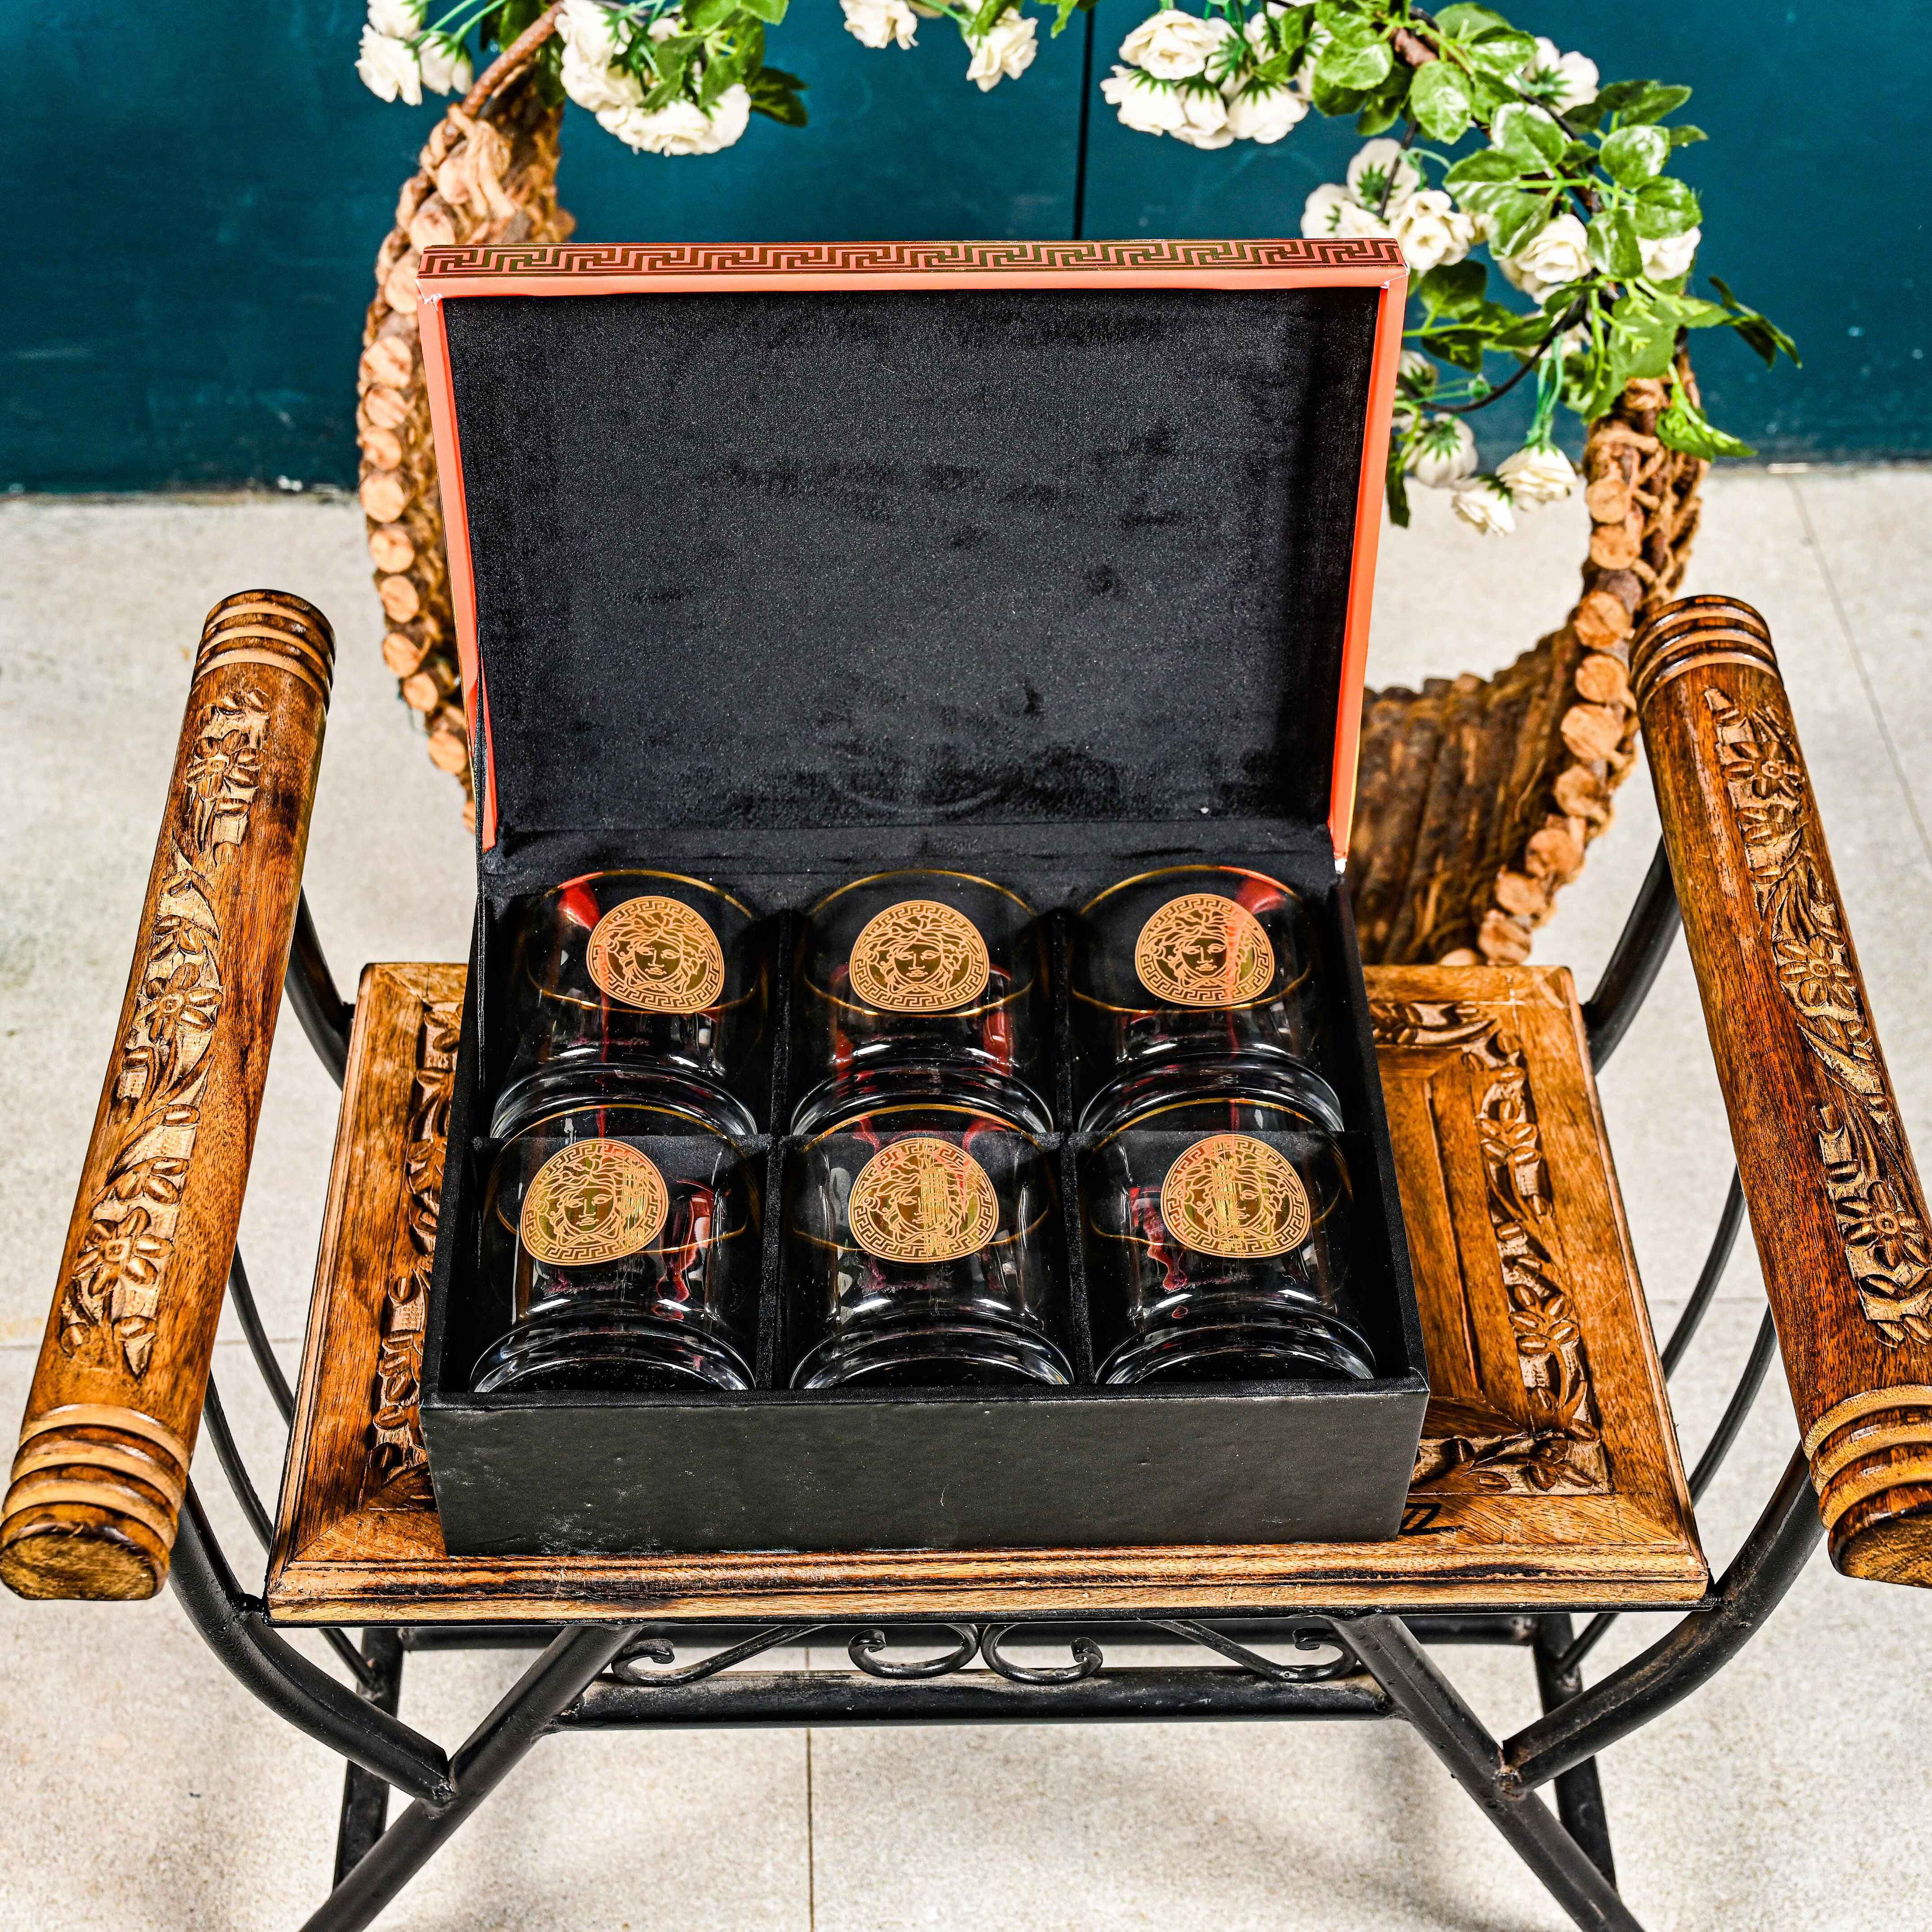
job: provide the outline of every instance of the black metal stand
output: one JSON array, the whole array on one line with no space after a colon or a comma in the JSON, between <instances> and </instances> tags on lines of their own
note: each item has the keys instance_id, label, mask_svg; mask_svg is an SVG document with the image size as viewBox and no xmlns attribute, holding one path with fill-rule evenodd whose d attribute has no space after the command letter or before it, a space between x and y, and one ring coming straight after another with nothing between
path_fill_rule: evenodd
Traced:
<instances>
[{"instance_id":1,"label":"black metal stand","mask_svg":"<svg viewBox=\"0 0 1932 1932\"><path fill-rule=\"evenodd\" d=\"M191 1490L182 1515L172 1573L182 1606L224 1663L277 1714L347 1758L334 1888L306 1932L352 1932L369 1924L541 1738L560 1732L616 1728L1401 1718L1410 1723L1580 1928L1642 1932L1618 1892L1596 1754L1690 1694L1729 1661L1790 1587L1822 1534L1804 1456L1795 1454L1767 1509L1718 1586L1657 1643L1592 1688L1582 1684L1582 1660L1615 1619L1606 1614L1574 1636L1569 1614L1529 1610L1454 1617L1331 1611L1284 1618L1205 1622L1154 1614L1085 1624L906 1622L893 1624L442 1626L328 1634L356 1682L351 1690L298 1654L270 1626L265 1606L239 1591ZM542 1652L452 1758L396 1718L404 1659L411 1649L538 1646ZM1660 851L1601 983L1585 1009L1594 1059L1600 1064L1625 1032L1677 931L1676 904ZM1492 1737L1430 1657L1426 1646L1509 1644L1530 1651L1544 1714L1506 1741ZM289 968L290 996L326 1065L342 1078L350 1012L336 993L304 904ZM1702 1274L1664 1358L1674 1369L1712 1298L1742 1217L1735 1178ZM1735 1439L1770 1359L1762 1332L1691 1485L1700 1494ZM844 1646L850 1670L760 1671L742 1668L765 1652L807 1640ZM259 1364L286 1418L289 1392L256 1315L238 1253L231 1286ZM211 1387L207 1420L222 1463L252 1522L266 1523ZM1174 1665L1111 1666L1105 1643L1185 1647L1196 1660ZM391 1786L413 1801L386 1824ZM706 1646L706 1654L681 1661L675 1645ZM1554 1782L1554 1813L1535 1791Z\"/></svg>"}]
</instances>

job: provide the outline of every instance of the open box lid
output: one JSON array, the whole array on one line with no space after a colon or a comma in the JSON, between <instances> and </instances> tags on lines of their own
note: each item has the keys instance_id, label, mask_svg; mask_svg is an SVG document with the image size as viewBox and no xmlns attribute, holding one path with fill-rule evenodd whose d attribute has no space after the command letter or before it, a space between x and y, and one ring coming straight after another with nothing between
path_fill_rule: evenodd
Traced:
<instances>
[{"instance_id":1,"label":"open box lid","mask_svg":"<svg viewBox=\"0 0 1932 1932\"><path fill-rule=\"evenodd\" d=\"M1365 240L439 248L422 257L422 326L484 853L556 830L730 830L1232 819L1327 827L1338 859L1346 850L1382 490L1406 283L1398 246Z\"/></svg>"}]
</instances>

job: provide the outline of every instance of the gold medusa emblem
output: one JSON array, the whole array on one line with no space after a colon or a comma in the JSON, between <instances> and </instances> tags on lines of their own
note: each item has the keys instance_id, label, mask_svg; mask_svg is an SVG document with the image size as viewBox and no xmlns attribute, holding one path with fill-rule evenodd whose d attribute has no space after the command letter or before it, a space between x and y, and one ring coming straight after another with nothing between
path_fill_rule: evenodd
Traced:
<instances>
[{"instance_id":1,"label":"gold medusa emblem","mask_svg":"<svg viewBox=\"0 0 1932 1932\"><path fill-rule=\"evenodd\" d=\"M1160 1198L1162 1220L1184 1247L1198 1252L1228 1258L1261 1258L1286 1252L1300 1245L1310 1227L1310 1203L1300 1178L1286 1157L1268 1144L1250 1136L1230 1133L1208 1136L1188 1148L1170 1166Z\"/></svg>"},{"instance_id":2,"label":"gold medusa emblem","mask_svg":"<svg viewBox=\"0 0 1932 1932\"><path fill-rule=\"evenodd\" d=\"M588 1266L616 1260L641 1250L657 1237L666 1219L669 1196L662 1174L649 1157L627 1143L598 1138L568 1146L546 1161L533 1178L525 1198L519 1225L523 1245L538 1261L554 1266Z\"/></svg>"},{"instance_id":3,"label":"gold medusa emblem","mask_svg":"<svg viewBox=\"0 0 1932 1932\"><path fill-rule=\"evenodd\" d=\"M1157 1000L1195 1007L1229 1006L1255 999L1266 990L1275 975L1276 959L1268 936L1253 914L1235 901L1212 892L1183 895L1168 902L1148 919L1138 935L1135 952L1136 970L1143 985Z\"/></svg>"},{"instance_id":4,"label":"gold medusa emblem","mask_svg":"<svg viewBox=\"0 0 1932 1932\"><path fill-rule=\"evenodd\" d=\"M980 1164L957 1144L933 1136L910 1136L880 1150L862 1168L849 1196L848 1214L853 1237L866 1251L881 1259L902 1263L932 1264L961 1258L986 1244L998 1224L998 1206L992 1182Z\"/></svg>"},{"instance_id":5,"label":"gold medusa emblem","mask_svg":"<svg viewBox=\"0 0 1932 1932\"><path fill-rule=\"evenodd\" d=\"M989 956L982 935L964 914L943 903L925 898L900 902L874 916L862 928L851 951L848 976L854 994L868 1005L890 1012L915 1013L944 1011L965 1004L983 992L990 977Z\"/></svg>"},{"instance_id":6,"label":"gold medusa emblem","mask_svg":"<svg viewBox=\"0 0 1932 1932\"><path fill-rule=\"evenodd\" d=\"M714 1004L722 990L725 968L718 940L704 919L690 908L668 896L646 896L629 898L603 915L592 932L587 952L587 968L597 986L610 998L653 1012L688 1015Z\"/></svg>"}]
</instances>

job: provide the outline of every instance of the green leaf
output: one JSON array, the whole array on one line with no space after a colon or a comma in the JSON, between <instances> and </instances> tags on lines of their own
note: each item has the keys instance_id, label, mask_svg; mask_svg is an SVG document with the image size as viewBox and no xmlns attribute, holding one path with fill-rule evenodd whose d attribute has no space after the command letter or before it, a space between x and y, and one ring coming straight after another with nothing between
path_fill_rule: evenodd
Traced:
<instances>
[{"instance_id":1,"label":"green leaf","mask_svg":"<svg viewBox=\"0 0 1932 1932\"><path fill-rule=\"evenodd\" d=\"M1544 196L1520 193L1500 197L1490 209L1490 245L1493 254L1504 256L1516 254L1546 226L1555 210L1556 198L1553 193Z\"/></svg>"},{"instance_id":2,"label":"green leaf","mask_svg":"<svg viewBox=\"0 0 1932 1932\"><path fill-rule=\"evenodd\" d=\"M1673 321L1640 296L1634 293L1622 296L1612 310L1612 334L1624 371L1618 385L1634 377L1659 377L1669 372L1675 354L1676 329Z\"/></svg>"},{"instance_id":3,"label":"green leaf","mask_svg":"<svg viewBox=\"0 0 1932 1932\"><path fill-rule=\"evenodd\" d=\"M1670 146L1673 148L1702 142L1708 138L1705 130L1694 125L1682 124L1666 130Z\"/></svg>"},{"instance_id":4,"label":"green leaf","mask_svg":"<svg viewBox=\"0 0 1932 1932\"><path fill-rule=\"evenodd\" d=\"M1748 458L1756 453L1751 447L1712 425L1690 400L1682 383L1673 384L1672 400L1657 419L1656 431L1658 439L1666 446L1708 460L1724 457Z\"/></svg>"},{"instance_id":5,"label":"green leaf","mask_svg":"<svg viewBox=\"0 0 1932 1932\"><path fill-rule=\"evenodd\" d=\"M1448 170L1444 178L1445 186L1458 191L1467 188L1480 188L1486 184L1514 184L1526 171L1521 161L1497 148L1484 149L1457 161Z\"/></svg>"},{"instance_id":6,"label":"green leaf","mask_svg":"<svg viewBox=\"0 0 1932 1932\"><path fill-rule=\"evenodd\" d=\"M1684 234L1699 224L1701 210L1697 196L1687 184L1672 178L1664 177L1645 182L1636 192L1633 212L1637 233L1646 239L1660 239Z\"/></svg>"},{"instance_id":7,"label":"green leaf","mask_svg":"<svg viewBox=\"0 0 1932 1932\"><path fill-rule=\"evenodd\" d=\"M1472 39L1480 33L1497 29L1510 30L1510 23L1496 11L1479 4L1454 4L1441 10L1436 16L1435 24L1442 34L1460 40Z\"/></svg>"},{"instance_id":8,"label":"green leaf","mask_svg":"<svg viewBox=\"0 0 1932 1932\"><path fill-rule=\"evenodd\" d=\"M691 33L705 35L722 24L737 8L739 0L693 0L683 13L686 26Z\"/></svg>"},{"instance_id":9,"label":"green leaf","mask_svg":"<svg viewBox=\"0 0 1932 1932\"><path fill-rule=\"evenodd\" d=\"M1565 106L1562 111L1564 121L1572 128L1588 130L1595 128L1604 118L1606 112L1600 98L1587 103Z\"/></svg>"},{"instance_id":10,"label":"green leaf","mask_svg":"<svg viewBox=\"0 0 1932 1932\"><path fill-rule=\"evenodd\" d=\"M1455 264L1438 266L1427 272L1412 285L1412 292L1420 300L1430 317L1461 316L1474 309L1484 299L1488 272L1481 262L1467 259Z\"/></svg>"},{"instance_id":11,"label":"green leaf","mask_svg":"<svg viewBox=\"0 0 1932 1932\"><path fill-rule=\"evenodd\" d=\"M1689 87L1651 82L1645 84L1642 94L1622 110L1621 118L1626 125L1659 122L1688 102L1693 94Z\"/></svg>"},{"instance_id":12,"label":"green leaf","mask_svg":"<svg viewBox=\"0 0 1932 1932\"><path fill-rule=\"evenodd\" d=\"M1408 92L1409 112L1426 136L1445 146L1455 142L1466 132L1472 120L1472 103L1468 89L1460 73L1448 62L1438 60L1416 71Z\"/></svg>"},{"instance_id":13,"label":"green leaf","mask_svg":"<svg viewBox=\"0 0 1932 1932\"><path fill-rule=\"evenodd\" d=\"M1391 439L1388 456L1385 476L1387 498L1390 520L1400 527L1407 527L1411 519L1406 489L1406 460L1402 438Z\"/></svg>"},{"instance_id":14,"label":"green leaf","mask_svg":"<svg viewBox=\"0 0 1932 1932\"><path fill-rule=\"evenodd\" d=\"M1454 326L1426 332L1420 339L1423 350L1438 359L1477 374L1480 374L1487 338L1486 332L1474 327Z\"/></svg>"},{"instance_id":15,"label":"green leaf","mask_svg":"<svg viewBox=\"0 0 1932 1932\"><path fill-rule=\"evenodd\" d=\"M1624 108L1641 98L1646 90L1658 83L1642 80L1615 82L1600 88L1594 104L1600 116L1620 113Z\"/></svg>"},{"instance_id":16,"label":"green leaf","mask_svg":"<svg viewBox=\"0 0 1932 1932\"><path fill-rule=\"evenodd\" d=\"M1768 367L1774 365L1778 352L1782 352L1797 366L1802 366L1792 338L1761 314L1741 303L1723 279L1713 275L1708 278L1718 292L1731 326Z\"/></svg>"},{"instance_id":17,"label":"green leaf","mask_svg":"<svg viewBox=\"0 0 1932 1932\"><path fill-rule=\"evenodd\" d=\"M970 40L984 37L1012 0L981 0L980 4L963 31Z\"/></svg>"},{"instance_id":18,"label":"green leaf","mask_svg":"<svg viewBox=\"0 0 1932 1932\"><path fill-rule=\"evenodd\" d=\"M807 85L802 79L782 70L767 66L761 68L747 85L752 110L790 127L804 127L807 122L807 111L801 96Z\"/></svg>"},{"instance_id":19,"label":"green leaf","mask_svg":"<svg viewBox=\"0 0 1932 1932\"><path fill-rule=\"evenodd\" d=\"M1613 180L1625 188L1634 188L1660 174L1666 164L1670 149L1670 137L1664 130L1652 124L1618 128L1604 141L1600 152L1601 164Z\"/></svg>"},{"instance_id":20,"label":"green leaf","mask_svg":"<svg viewBox=\"0 0 1932 1932\"><path fill-rule=\"evenodd\" d=\"M1542 109L1526 104L1513 102L1502 107L1495 116L1491 130L1492 145L1506 154L1527 164L1543 166L1553 166L1559 161L1568 144L1566 136L1554 120Z\"/></svg>"},{"instance_id":21,"label":"green leaf","mask_svg":"<svg viewBox=\"0 0 1932 1932\"><path fill-rule=\"evenodd\" d=\"M1536 58L1538 52L1534 36L1506 28L1484 34L1467 45L1466 50L1470 60L1479 68L1499 76L1514 77Z\"/></svg>"},{"instance_id":22,"label":"green leaf","mask_svg":"<svg viewBox=\"0 0 1932 1932\"><path fill-rule=\"evenodd\" d=\"M1325 46L1316 68L1314 80L1334 89L1374 90L1388 77L1394 63L1388 44L1378 39L1364 46L1349 46L1336 38ZM1000 0L989 0L989 4L999 4Z\"/></svg>"},{"instance_id":23,"label":"green leaf","mask_svg":"<svg viewBox=\"0 0 1932 1932\"><path fill-rule=\"evenodd\" d=\"M1590 257L1600 271L1618 280L1629 280L1642 272L1642 257L1634 220L1628 208L1600 211L1589 223L1586 234Z\"/></svg>"}]
</instances>

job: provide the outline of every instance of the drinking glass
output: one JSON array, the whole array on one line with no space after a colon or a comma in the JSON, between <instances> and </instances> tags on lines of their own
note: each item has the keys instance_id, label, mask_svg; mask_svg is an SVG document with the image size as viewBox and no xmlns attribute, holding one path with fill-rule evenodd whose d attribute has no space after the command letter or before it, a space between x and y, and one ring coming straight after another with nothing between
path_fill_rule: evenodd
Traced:
<instances>
[{"instance_id":1,"label":"drinking glass","mask_svg":"<svg viewBox=\"0 0 1932 1932\"><path fill-rule=\"evenodd\" d=\"M1196 1056L1290 1058L1318 1064L1320 1054L1312 931L1300 896L1291 887L1257 872L1226 866L1186 866L1140 874L1114 884L1082 907L1076 918L1070 995L1082 1089L1089 1097L1086 1126L1103 1106L1102 1089L1150 1064Z\"/></svg>"},{"instance_id":2,"label":"drinking glass","mask_svg":"<svg viewBox=\"0 0 1932 1932\"><path fill-rule=\"evenodd\" d=\"M832 1121L795 1154L788 1207L788 1301L802 1342L790 1379L794 1388L823 1389L857 1383L890 1388L1070 1383L1074 1376L1066 1342L1067 1299L1052 1156L1012 1115L940 1099L880 1095Z\"/></svg>"},{"instance_id":3,"label":"drinking glass","mask_svg":"<svg viewBox=\"0 0 1932 1932\"><path fill-rule=\"evenodd\" d=\"M862 878L826 896L809 910L796 961L793 1090L802 1096L793 1112L794 1131L812 1133L842 1108L850 1081L888 1067L944 1067L1005 1083L1024 1123L1042 1132L1051 1126L1047 1067L1052 1026L1046 951L1036 914L1022 898L991 881L952 872L907 870Z\"/></svg>"},{"instance_id":4,"label":"drinking glass","mask_svg":"<svg viewBox=\"0 0 1932 1932\"><path fill-rule=\"evenodd\" d=\"M1334 1098L1318 1078L1291 1063L1184 1062L1142 1076L1120 1098L1078 1164L1090 1304L1100 1382L1239 1381L1312 1377L1370 1378L1375 1372L1372 1352L1358 1322L1350 1288L1351 1186Z\"/></svg>"},{"instance_id":5,"label":"drinking glass","mask_svg":"<svg viewBox=\"0 0 1932 1932\"><path fill-rule=\"evenodd\" d=\"M484 1270L509 1310L508 1327L476 1362L471 1379L475 1393L534 1389L654 1390L744 1390L752 1385L762 1250L758 1183L740 1129L742 1118L698 1082L637 1072L617 1084L616 1098L590 1088L534 1106L512 1126L495 1159L484 1204Z\"/></svg>"},{"instance_id":6,"label":"drinking glass","mask_svg":"<svg viewBox=\"0 0 1932 1932\"><path fill-rule=\"evenodd\" d=\"M744 903L702 880L660 871L609 870L583 874L539 895L523 913L512 968L509 1024L518 1046L496 1112L500 1123L526 1107L532 1094L565 1090L588 1068L616 1065L676 1070L740 1093L755 1063L765 1030L770 978L766 930Z\"/></svg>"}]
</instances>

